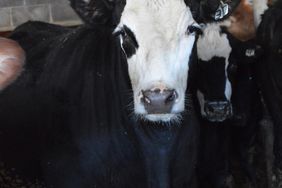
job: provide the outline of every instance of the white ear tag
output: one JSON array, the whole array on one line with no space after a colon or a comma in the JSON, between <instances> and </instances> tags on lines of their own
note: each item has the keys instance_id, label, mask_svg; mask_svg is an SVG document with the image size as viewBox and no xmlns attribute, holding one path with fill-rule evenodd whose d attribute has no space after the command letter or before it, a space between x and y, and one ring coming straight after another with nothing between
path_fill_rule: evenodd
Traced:
<instances>
[{"instance_id":1,"label":"white ear tag","mask_svg":"<svg viewBox=\"0 0 282 188\"><path fill-rule=\"evenodd\" d=\"M247 57L251 57L255 56L255 49L247 49L245 53L245 54Z\"/></svg>"},{"instance_id":2,"label":"white ear tag","mask_svg":"<svg viewBox=\"0 0 282 188\"><path fill-rule=\"evenodd\" d=\"M215 20L219 20L221 19L229 13L229 8L228 4L224 3L221 1L221 3L218 8L214 16L213 16Z\"/></svg>"}]
</instances>

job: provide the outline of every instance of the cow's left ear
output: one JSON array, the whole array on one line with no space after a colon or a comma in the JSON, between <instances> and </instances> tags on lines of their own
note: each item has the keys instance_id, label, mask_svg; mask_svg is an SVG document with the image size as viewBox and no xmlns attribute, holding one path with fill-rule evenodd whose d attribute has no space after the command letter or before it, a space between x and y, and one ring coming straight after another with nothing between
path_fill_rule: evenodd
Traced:
<instances>
[{"instance_id":1,"label":"cow's left ear","mask_svg":"<svg viewBox=\"0 0 282 188\"><path fill-rule=\"evenodd\" d=\"M121 14L122 11L125 5L126 0L69 0L71 6L75 11L78 15L86 24L91 25L101 24L115 27L119 21Z\"/></svg>"},{"instance_id":2,"label":"cow's left ear","mask_svg":"<svg viewBox=\"0 0 282 188\"><path fill-rule=\"evenodd\" d=\"M241 0L184 0L187 6L189 6L192 12L194 19L199 23L204 23L209 22L220 21L228 17L235 9L239 4Z\"/></svg>"},{"instance_id":3,"label":"cow's left ear","mask_svg":"<svg viewBox=\"0 0 282 188\"><path fill-rule=\"evenodd\" d=\"M19 45L18 43L12 40L4 38L0 38L0 90L2 90L14 81L19 76L23 69L23 67L25 60L25 54L23 50Z\"/></svg>"}]
</instances>

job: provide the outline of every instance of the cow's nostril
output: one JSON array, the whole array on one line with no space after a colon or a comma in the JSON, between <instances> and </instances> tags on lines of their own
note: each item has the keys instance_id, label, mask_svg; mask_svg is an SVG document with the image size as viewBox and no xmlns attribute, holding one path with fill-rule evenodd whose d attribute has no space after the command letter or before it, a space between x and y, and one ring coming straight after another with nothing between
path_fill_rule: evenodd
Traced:
<instances>
[{"instance_id":1,"label":"cow's nostril","mask_svg":"<svg viewBox=\"0 0 282 188\"><path fill-rule=\"evenodd\" d=\"M170 113L173 105L175 101L177 98L177 92L174 90L167 89L165 90L156 89L154 90L150 90L142 91L142 93L143 97L142 97L141 101L144 105L145 108L149 114L157 114Z\"/></svg>"},{"instance_id":2,"label":"cow's nostril","mask_svg":"<svg viewBox=\"0 0 282 188\"><path fill-rule=\"evenodd\" d=\"M143 96L143 102L149 104L151 103L151 101L147 96L146 98L143 94L144 98Z\"/></svg>"},{"instance_id":3,"label":"cow's nostril","mask_svg":"<svg viewBox=\"0 0 282 188\"><path fill-rule=\"evenodd\" d=\"M207 110L206 111L213 113L214 111L214 109L212 105L207 104L207 108L206 106Z\"/></svg>"},{"instance_id":4,"label":"cow's nostril","mask_svg":"<svg viewBox=\"0 0 282 188\"><path fill-rule=\"evenodd\" d=\"M177 94L175 90L171 90L171 92L168 96L165 102L167 103L172 102L174 102L177 98Z\"/></svg>"}]
</instances>

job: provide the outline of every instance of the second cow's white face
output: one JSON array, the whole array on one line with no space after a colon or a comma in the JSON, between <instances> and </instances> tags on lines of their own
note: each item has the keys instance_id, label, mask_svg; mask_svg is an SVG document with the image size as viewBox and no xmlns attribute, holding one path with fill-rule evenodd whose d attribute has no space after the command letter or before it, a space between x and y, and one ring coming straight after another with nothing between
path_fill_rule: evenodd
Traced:
<instances>
[{"instance_id":1,"label":"second cow's white face","mask_svg":"<svg viewBox=\"0 0 282 188\"><path fill-rule=\"evenodd\" d=\"M189 66L189 60L195 40L195 35L192 30L196 24L193 18L190 10L182 0L127 0L118 26L115 32L120 34L121 46L127 57L129 73L134 95L134 111L137 116L152 121L162 121L166 122L180 119L180 113L184 111L185 97L185 92L187 87L187 83Z\"/></svg>"},{"instance_id":2,"label":"second cow's white face","mask_svg":"<svg viewBox=\"0 0 282 188\"><path fill-rule=\"evenodd\" d=\"M231 103L232 87L230 79L230 74L228 70L230 69L230 63L229 63L232 50L227 34L222 32L221 25L224 25L224 23L214 23L210 24L207 24L206 28L203 29L203 34L199 38L197 42L197 47L198 67L199 71L197 73L197 84L198 89L197 93L201 111L201 115L206 118L210 121L215 121L219 122L223 121L228 118L232 115L232 108Z\"/></svg>"}]
</instances>

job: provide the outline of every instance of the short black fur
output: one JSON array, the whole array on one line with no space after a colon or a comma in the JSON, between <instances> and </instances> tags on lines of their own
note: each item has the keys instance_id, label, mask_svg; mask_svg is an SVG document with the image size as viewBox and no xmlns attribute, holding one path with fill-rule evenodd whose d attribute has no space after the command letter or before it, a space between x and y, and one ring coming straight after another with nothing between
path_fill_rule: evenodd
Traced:
<instances>
[{"instance_id":1,"label":"short black fur","mask_svg":"<svg viewBox=\"0 0 282 188\"><path fill-rule=\"evenodd\" d=\"M183 120L181 125L164 126L147 122L137 121L132 114L132 94L125 57L121 50L119 40L112 35L112 29L107 26L91 27L83 26L75 29L65 30L61 27L35 22L30 22L14 32L11 37L19 41L27 53L27 62L26 69L17 81L1 93L0 102L1 106L0 113L1 123L0 130L3 134L0 138L0 158L7 163L7 166L13 166L19 174L32 180L36 178L42 178L49 187L62 188L87 188L91 187L106 188L143 188L147 187L162 188L187 188L195 187L194 174L196 160L198 131L197 121L192 109L187 113L183 114ZM31 44L25 43L26 39L30 38L29 31L39 37L31 42L35 48L29 48ZM41 32L49 29L53 31L47 37L42 37ZM60 31L53 37L54 30ZM35 74L39 67L40 71Z\"/></svg>"}]
</instances>

